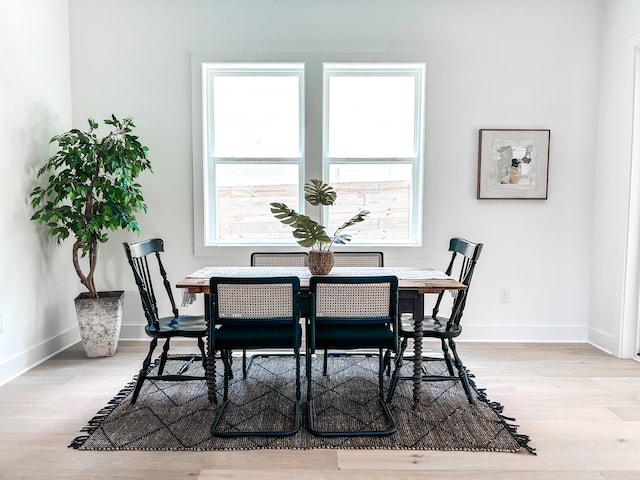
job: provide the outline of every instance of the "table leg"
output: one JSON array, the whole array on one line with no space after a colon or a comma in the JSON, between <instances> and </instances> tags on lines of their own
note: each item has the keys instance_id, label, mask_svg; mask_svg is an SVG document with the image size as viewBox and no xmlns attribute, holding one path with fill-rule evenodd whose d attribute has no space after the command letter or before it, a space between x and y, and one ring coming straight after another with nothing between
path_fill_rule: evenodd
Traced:
<instances>
[{"instance_id":1,"label":"table leg","mask_svg":"<svg viewBox=\"0 0 640 480\"><path fill-rule=\"evenodd\" d=\"M424 295L418 294L415 299L413 312L414 326L414 362L413 385L413 409L417 411L420 410L421 389L422 381L422 347L423 331L424 309Z\"/></svg>"},{"instance_id":2,"label":"table leg","mask_svg":"<svg viewBox=\"0 0 640 480\"><path fill-rule=\"evenodd\" d=\"M208 333L207 335L206 350L207 355L205 376L208 390L208 396L209 402L214 404L217 403L216 388L216 372L215 351L211 351L212 342L210 324L209 326L211 308L210 301L210 294L204 294L205 305L204 310Z\"/></svg>"}]
</instances>

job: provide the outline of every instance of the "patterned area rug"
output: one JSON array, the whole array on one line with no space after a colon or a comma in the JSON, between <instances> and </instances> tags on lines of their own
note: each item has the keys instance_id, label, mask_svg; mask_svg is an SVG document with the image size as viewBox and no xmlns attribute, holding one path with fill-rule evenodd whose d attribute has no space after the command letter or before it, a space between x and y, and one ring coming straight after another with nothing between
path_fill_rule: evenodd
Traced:
<instances>
[{"instance_id":1,"label":"patterned area rug","mask_svg":"<svg viewBox=\"0 0 640 480\"><path fill-rule=\"evenodd\" d=\"M527 436L518 434L512 418L503 416L501 405L488 401L483 390L474 387L478 402L470 406L459 382L435 382L423 384L422 403L419 412L412 409L411 382L399 382L392 409L397 425L397 433L383 437L352 437L322 438L311 435L303 426L295 435L286 437L255 437L227 438L212 437L209 430L217 411L216 406L208 403L205 381L173 382L157 382L146 380L136 404L129 403L134 381L130 383L95 416L69 446L82 450L216 450L333 448L344 449L393 449L515 452L524 451L535 453ZM314 406L317 428L385 428L381 405L377 398L377 357L357 356L330 357L328 377L321 376L322 358L313 358ZM238 361L234 363L234 378L230 383L230 401L221 428L225 430L267 430L290 429L293 424L295 389L295 362L291 356L269 356L253 358L246 380L241 377ZM444 362L428 362L427 366L433 374L445 369ZM180 361L168 362L168 368L180 368ZM302 395L304 400L306 389L303 372ZM196 373L201 366L194 365L191 372ZM220 377L218 399L222 398ZM306 414L303 404L303 425Z\"/></svg>"}]
</instances>

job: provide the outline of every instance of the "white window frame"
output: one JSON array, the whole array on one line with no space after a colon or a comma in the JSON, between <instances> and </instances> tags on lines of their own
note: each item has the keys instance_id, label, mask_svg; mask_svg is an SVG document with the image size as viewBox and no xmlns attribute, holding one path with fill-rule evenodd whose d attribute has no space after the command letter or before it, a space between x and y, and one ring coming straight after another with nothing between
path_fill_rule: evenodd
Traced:
<instances>
[{"instance_id":1,"label":"white window frame","mask_svg":"<svg viewBox=\"0 0 640 480\"><path fill-rule=\"evenodd\" d=\"M360 245L381 246L390 246L421 245L423 204L422 200L423 196L424 127L425 117L424 97L425 93L425 63L384 62L323 62L323 89L322 93L323 111L323 178L328 179L330 166L339 164L351 165L356 163L369 164L403 163L411 165L413 173L411 202L410 229L409 238L404 241L389 241L373 243L354 240ZM330 95L329 89L330 77L335 76L354 76L408 76L414 78L415 92L414 112L415 116L413 139L413 156L405 157L382 157L336 158L329 156L328 134L329 130L329 114L328 110ZM326 206L322 215L325 219L331 212Z\"/></svg>"},{"instance_id":2,"label":"white window frame","mask_svg":"<svg viewBox=\"0 0 640 480\"><path fill-rule=\"evenodd\" d=\"M256 250L256 246L266 245L274 251L288 251L300 248L292 238L285 242L268 244L263 241L249 244L224 244L206 245L205 220L207 213L205 202L205 192L210 180L205 173L205 139L202 134L205 123L202 67L203 63L258 63L262 62L275 63L299 62L305 64L304 106L303 152L303 161L300 173L303 177L301 185L312 178L325 178L326 167L323 157L323 102L322 98L323 80L322 66L326 63L344 62L355 63L402 63L424 65L419 59L425 56L419 52L388 55L369 52L361 53L297 53L293 52L265 53L216 52L212 53L193 53L191 59L192 83L193 201L194 254L199 257L213 257L226 258L229 254L234 258L243 258ZM423 191L425 127L423 114L421 129L421 142L419 146L422 158L418 163L414 180L415 191L414 210L412 220L416 240L406 243L375 242L379 250L390 252L395 247L422 247L422 234L424 229L423 212ZM304 213L322 218L324 214L315 207L309 207L301 197L301 209ZM426 96L423 86L422 99L424 113ZM361 246L369 245L353 240L351 244ZM421 78L425 85L426 74ZM397 255L407 255L398 251Z\"/></svg>"},{"instance_id":3,"label":"white window frame","mask_svg":"<svg viewBox=\"0 0 640 480\"><path fill-rule=\"evenodd\" d=\"M298 166L298 188L299 205L303 204L304 165L305 161L304 152L304 64L297 62L282 63L278 62L203 62L201 66L202 82L202 135L204 188L203 193L204 225L204 240L205 246L244 245L278 245L284 243L280 240L246 240L241 242L234 240L226 240L219 238L216 212L217 185L215 181L215 173L216 165L225 164L293 164ZM299 148L298 155L294 157L276 157L266 158L218 156L213 147L213 121L211 117L214 111L213 78L223 76L257 76L292 76L298 78L299 92L299 137L298 142Z\"/></svg>"}]
</instances>

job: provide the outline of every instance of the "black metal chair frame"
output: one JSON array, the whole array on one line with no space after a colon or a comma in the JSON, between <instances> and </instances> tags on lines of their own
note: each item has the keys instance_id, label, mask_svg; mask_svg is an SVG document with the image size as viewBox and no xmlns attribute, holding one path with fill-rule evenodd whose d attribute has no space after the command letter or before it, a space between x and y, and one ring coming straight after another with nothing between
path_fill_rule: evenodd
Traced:
<instances>
[{"instance_id":1,"label":"black metal chair frame","mask_svg":"<svg viewBox=\"0 0 640 480\"><path fill-rule=\"evenodd\" d=\"M352 267L356 266L363 267L384 267L384 254L380 251L350 251L346 250L344 251L334 251L334 267Z\"/></svg>"},{"instance_id":2,"label":"black metal chair frame","mask_svg":"<svg viewBox=\"0 0 640 480\"><path fill-rule=\"evenodd\" d=\"M210 430L213 436L232 437L249 436L272 437L293 435L299 430L301 422L301 357L300 294L300 282L299 277L231 278L211 277L210 282L210 332L209 339L211 352L220 351L224 366L223 401L219 408ZM275 349L292 348L296 364L296 384L295 421L292 429L281 431L224 431L219 428L226 410L229 405L229 381L232 377L232 350L239 349L245 350L254 348L266 348ZM283 312L277 316L263 316L259 313L249 315L241 309L232 316L224 316L221 312L220 288L225 285L237 285L245 287L241 295L251 296L252 286L287 285L291 287L291 302L292 308L290 312ZM241 326L244 332L251 332L256 335L278 326L291 327L290 337L276 340L276 344L255 345L251 339L225 338L225 328ZM259 312L260 306L258 301L251 305ZM229 307L225 303L224 308Z\"/></svg>"},{"instance_id":3,"label":"black metal chair frame","mask_svg":"<svg viewBox=\"0 0 640 480\"><path fill-rule=\"evenodd\" d=\"M394 276L362 277L319 277L313 276L310 280L309 290L310 294L310 316L307 323L306 336L306 369L307 391L307 427L312 434L324 437L382 436L393 434L396 430L396 423L389 406L385 400L384 391L384 370L383 349L387 348L397 352L398 336L398 279ZM360 325L364 330L367 326L380 325L387 325L391 331L393 345L357 345L350 346L343 343L337 347L343 349L378 348L379 367L378 372L378 396L389 427L383 430L337 431L321 431L315 426L313 400L312 363L312 357L317 348L326 350L331 347L326 339L318 343L318 326L323 324L327 325L331 328L342 325ZM375 316L345 316L330 317L318 316L318 287L322 284L339 284L346 292L352 285L365 284L388 284L389 286L388 315L383 317Z\"/></svg>"},{"instance_id":4,"label":"black metal chair frame","mask_svg":"<svg viewBox=\"0 0 640 480\"><path fill-rule=\"evenodd\" d=\"M206 356L203 338L207 335L206 321L204 316L192 316L180 315L173 296L170 283L160 255L164 250L164 243L162 239L155 238L135 243L123 243L126 256L132 270L135 282L138 288L146 320L145 333L151 338L150 347L139 374L132 397L131 404L135 403L145 380L181 381L196 380L205 380L205 376L189 375L185 374L194 361L201 361L206 371ZM173 315L169 317L160 317L158 311L158 303L152 280L154 276L149 266L148 256L156 256L158 268L166 294L171 304ZM175 337L196 338L200 354L176 355L168 356L170 345L170 340ZM165 339L156 375L148 375L154 350L157 346L158 339ZM164 369L168 360L177 360L185 362L176 374L164 374Z\"/></svg>"},{"instance_id":5,"label":"black metal chair frame","mask_svg":"<svg viewBox=\"0 0 640 480\"><path fill-rule=\"evenodd\" d=\"M308 266L308 252L252 252L250 259L251 266L258 266L289 267L293 266L304 267ZM242 370L243 378L247 378L247 373L251 365L253 357L248 359L246 350L243 350L242 355Z\"/></svg>"},{"instance_id":6,"label":"black metal chair frame","mask_svg":"<svg viewBox=\"0 0 640 480\"><path fill-rule=\"evenodd\" d=\"M384 267L384 256L383 252L379 251L334 251L334 267ZM328 373L328 358L344 356L344 353L331 353L325 349L323 356L323 374L325 377ZM388 373L390 370L390 352L386 351L384 355L384 361Z\"/></svg>"},{"instance_id":7,"label":"black metal chair frame","mask_svg":"<svg viewBox=\"0 0 640 480\"><path fill-rule=\"evenodd\" d=\"M308 266L308 252L252 252L250 261L252 266L299 266L301 267Z\"/></svg>"},{"instance_id":8,"label":"black metal chair frame","mask_svg":"<svg viewBox=\"0 0 640 480\"><path fill-rule=\"evenodd\" d=\"M449 243L449 251L452 252L451 259L445 273L451 277L454 273L454 269L457 259L459 264L458 280L465 285L468 289L458 291L453 302L449 318L438 317L441 302L445 293L441 292L438 296L430 317L426 317L423 321L422 337L440 339L443 357L431 356L422 356L422 362L435 361L445 361L449 375L423 375L422 380L426 382L443 381L460 381L470 404L475 404L475 399L469 381L467 371L458 353L455 340L462 332L461 322L475 268L483 247L481 243L473 243L458 237L453 237ZM399 380L413 380L413 376L401 376L400 371L404 361L413 361L413 357L404 355L407 347L409 338L415 339L416 335L410 315L401 314L399 333L401 340L400 348L396 357L395 366L388 392L387 401L391 403Z\"/></svg>"}]
</instances>

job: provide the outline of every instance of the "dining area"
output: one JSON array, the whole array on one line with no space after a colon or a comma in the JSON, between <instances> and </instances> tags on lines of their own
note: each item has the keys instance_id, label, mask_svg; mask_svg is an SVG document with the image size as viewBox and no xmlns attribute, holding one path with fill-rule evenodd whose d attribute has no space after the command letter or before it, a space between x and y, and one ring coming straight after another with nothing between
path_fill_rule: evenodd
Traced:
<instances>
[{"instance_id":1,"label":"dining area","mask_svg":"<svg viewBox=\"0 0 640 480\"><path fill-rule=\"evenodd\" d=\"M43 480L78 478L247 479L520 478L622 479L638 477L638 282L637 199L635 126L639 5L632 0L529 2L437 2L293 2L105 2L97 0L10 0L1 6L4 71L3 161L3 299L0 310L0 478ZM308 265L261 265L264 255L294 253L309 265L312 248L296 245L291 228L270 212L271 203L283 204L334 231L361 208L372 212L352 230L353 242L332 246L334 254L383 252L382 262L355 267L336 265L328 274L262 271L259 279L290 278L292 301L269 312L265 325L286 312L300 319L287 324L288 338L257 334L261 320L234 317L234 308L217 312L219 280L240 278L253 305L269 305L249 273L206 269L303 268ZM360 325L323 327L310 286L311 277L397 277L397 332L372 322L386 346L361 348ZM87 185L49 190L84 203L91 185L101 185L110 196L118 185L89 165L101 155L86 155L91 143L100 151L102 135L126 117L136 120L112 139L135 140L123 152L136 168L123 176L121 203L95 203L75 209L79 228L66 230L66 205L38 218L29 193L50 183L93 177ZM459 316L453 309L457 289L419 293L397 269L447 271L450 239L458 237L485 244ZM87 358L74 300L86 291L108 301L107 292L122 292L122 320L106 357ZM144 304L122 245L157 239L163 241L161 256L173 304L162 277L153 283L157 303ZM313 177L331 183L341 195L335 207L304 206L304 183ZM37 175L49 157L75 145L79 176L60 169ZM364 313L348 306L368 303L330 285L340 319ZM386 404L397 430L387 435L326 437L312 432L392 430ZM227 432L289 432L297 429L297 433L281 436L217 436ZM535 130L554 133L540 144ZM355 268L385 268L371 276ZM102 336L102 323L92 322L92 329ZM383 400L378 385L381 359ZM242 315L258 315L245 305ZM53 136L69 142L54 146Z\"/></svg>"},{"instance_id":2,"label":"dining area","mask_svg":"<svg viewBox=\"0 0 640 480\"><path fill-rule=\"evenodd\" d=\"M162 238L123 244L147 314L151 345L136 382L130 407L145 401L137 398L146 383L205 383L203 395L216 413L206 429L211 436L230 441L239 437L265 437L264 441L277 441L304 431L304 436L330 442L351 440L363 443L375 437L397 436L398 401L404 404L403 411L422 416L428 390L422 384L455 384L471 410L484 400L474 388L455 346L469 289L483 246L455 236L449 243L450 262L445 269L384 266L384 255L378 251L343 250L335 253L332 268L326 275L312 275L307 252L253 252L248 266L225 267L205 266L172 284L161 261L166 249ZM171 290L175 287L183 292L182 308L203 296L204 316L181 316ZM177 337L192 337L198 345L191 356L172 356L168 342ZM163 284L175 314L163 319L158 314L156 293ZM430 337L439 340L439 354L422 346ZM166 341L159 359L153 362L153 353L159 339ZM243 406L259 396L260 414ZM435 298L432 314L425 314L425 296ZM356 422L353 407L344 407L345 400L360 405ZM153 271L161 273L159 284L152 284ZM272 409L280 412L275 424L272 415L263 415ZM439 312L443 298L448 305L449 312ZM252 377L270 371L268 379ZM194 366L201 372L194 376ZM177 370L168 367L175 362Z\"/></svg>"}]
</instances>

